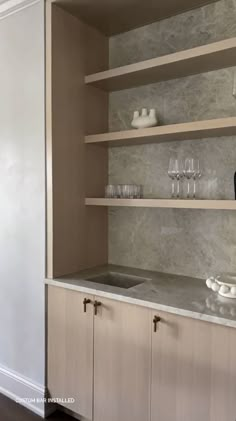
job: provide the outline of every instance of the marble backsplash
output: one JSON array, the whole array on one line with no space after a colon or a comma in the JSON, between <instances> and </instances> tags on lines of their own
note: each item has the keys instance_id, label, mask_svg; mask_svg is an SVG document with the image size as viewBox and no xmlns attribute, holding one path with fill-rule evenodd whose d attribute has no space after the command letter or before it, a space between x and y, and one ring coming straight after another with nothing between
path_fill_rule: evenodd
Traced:
<instances>
[{"instance_id":1,"label":"marble backsplash","mask_svg":"<svg viewBox=\"0 0 236 421\"><path fill-rule=\"evenodd\" d=\"M114 208L110 210L110 262L126 266L155 270L170 273L190 275L194 277L203 277L225 271L236 271L236 217L232 212L222 211L160 209L122 208L118 210Z\"/></svg>"},{"instance_id":2,"label":"marble backsplash","mask_svg":"<svg viewBox=\"0 0 236 421\"><path fill-rule=\"evenodd\" d=\"M194 10L136 29L110 38L110 67L116 67L159 56L221 40L235 36L236 32L236 21L235 17L236 5L236 0L221 0L216 2Z\"/></svg>"},{"instance_id":3,"label":"marble backsplash","mask_svg":"<svg viewBox=\"0 0 236 421\"><path fill-rule=\"evenodd\" d=\"M236 213L229 211L210 211L198 210L113 208L109 212L109 263L187 275L202 277L222 271L236 271ZM234 199L233 177L236 170L236 137L193 140L119 148L109 148L109 175L110 183L133 183L144 184L144 196L165 198L170 197L170 181L167 175L169 157L183 158L191 156L201 159L203 174L199 184L200 197L214 199ZM167 124L198 120L224 117L236 115L236 100L232 94L233 79L235 67L118 92L110 93L110 131L130 128L132 112L143 107L156 108L161 124ZM236 0L222 0L213 4L111 38L110 43L110 67L121 65L226 38L236 36Z\"/></svg>"}]
</instances>

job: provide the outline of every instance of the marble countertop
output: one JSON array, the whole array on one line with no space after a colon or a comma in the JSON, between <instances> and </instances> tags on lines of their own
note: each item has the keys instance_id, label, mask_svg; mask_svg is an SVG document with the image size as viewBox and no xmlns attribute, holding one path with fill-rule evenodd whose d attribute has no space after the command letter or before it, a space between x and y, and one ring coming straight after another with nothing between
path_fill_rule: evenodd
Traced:
<instances>
[{"instance_id":1,"label":"marble countertop","mask_svg":"<svg viewBox=\"0 0 236 421\"><path fill-rule=\"evenodd\" d=\"M112 265L107 265L58 278L45 280L46 284L78 291L129 303L144 306L158 311L164 311L182 316L198 319L230 327L236 327L236 300L223 298L209 290L206 286L204 280L200 279L183 276L143 270L116 266ZM109 271L142 277L148 279L143 283L128 289L121 288L100 284L85 279Z\"/></svg>"}]
</instances>

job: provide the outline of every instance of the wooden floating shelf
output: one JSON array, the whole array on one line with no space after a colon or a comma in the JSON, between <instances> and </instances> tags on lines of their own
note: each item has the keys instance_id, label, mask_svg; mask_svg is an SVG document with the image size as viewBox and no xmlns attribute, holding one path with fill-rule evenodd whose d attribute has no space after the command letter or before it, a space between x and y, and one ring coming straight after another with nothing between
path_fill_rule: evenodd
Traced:
<instances>
[{"instance_id":1,"label":"wooden floating shelf","mask_svg":"<svg viewBox=\"0 0 236 421\"><path fill-rule=\"evenodd\" d=\"M88 206L107 206L130 207L134 207L157 208L168 208L191 209L201 209L224 210L236 210L236 200L191 200L161 199L120 199L98 198L86 198L84 203Z\"/></svg>"},{"instance_id":2,"label":"wooden floating shelf","mask_svg":"<svg viewBox=\"0 0 236 421\"><path fill-rule=\"evenodd\" d=\"M150 0L143 1L137 0L79 0L73 1L63 0L59 0L60 6L67 10L73 15L77 15L79 19L95 27L100 31L109 36L122 33L141 26L148 25L154 22L174 16L181 13L204 6L217 0L177 0L179 1L167 0L161 2L161 3Z\"/></svg>"},{"instance_id":3,"label":"wooden floating shelf","mask_svg":"<svg viewBox=\"0 0 236 421\"><path fill-rule=\"evenodd\" d=\"M140 144L155 143L170 141L192 139L197 139L224 136L231 136L236 135L236 117L228 117L230 118L225 118L177 124L141 129L135 129L123 131L106 133L102 134L90 135L85 137L85 143L90 144L101 143L106 144L109 146L128 146Z\"/></svg>"},{"instance_id":4,"label":"wooden floating shelf","mask_svg":"<svg viewBox=\"0 0 236 421\"><path fill-rule=\"evenodd\" d=\"M190 49L133 64L128 65L85 76L85 83L102 89L108 91L115 91L158 82L187 76L191 75L229 67L236 65L236 37Z\"/></svg>"}]
</instances>

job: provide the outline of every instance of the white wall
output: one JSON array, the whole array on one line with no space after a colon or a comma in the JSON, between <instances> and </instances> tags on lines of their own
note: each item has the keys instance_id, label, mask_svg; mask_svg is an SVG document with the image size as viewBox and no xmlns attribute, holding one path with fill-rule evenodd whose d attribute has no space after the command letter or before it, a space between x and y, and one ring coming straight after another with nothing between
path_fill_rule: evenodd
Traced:
<instances>
[{"instance_id":1,"label":"white wall","mask_svg":"<svg viewBox=\"0 0 236 421\"><path fill-rule=\"evenodd\" d=\"M45 270L45 132L44 109L44 4L42 0L0 20L0 389L6 388L3 377L4 369L23 381L44 387L45 359L45 328L44 280Z\"/></svg>"}]
</instances>

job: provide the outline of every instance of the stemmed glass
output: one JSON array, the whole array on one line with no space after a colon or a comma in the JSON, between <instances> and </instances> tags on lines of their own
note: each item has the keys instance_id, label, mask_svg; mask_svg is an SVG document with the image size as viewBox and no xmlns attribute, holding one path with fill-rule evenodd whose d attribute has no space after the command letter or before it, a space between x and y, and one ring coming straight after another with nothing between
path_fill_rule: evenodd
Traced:
<instances>
[{"instance_id":1,"label":"stemmed glass","mask_svg":"<svg viewBox=\"0 0 236 421\"><path fill-rule=\"evenodd\" d=\"M178 198L180 198L180 182L183 177L184 173L183 172L183 165L182 161L174 158L170 158L168 172L169 177L172 179L172 198L174 198L175 196L175 185L174 181L176 178L177 182L177 188L176 197Z\"/></svg>"},{"instance_id":2,"label":"stemmed glass","mask_svg":"<svg viewBox=\"0 0 236 421\"><path fill-rule=\"evenodd\" d=\"M186 178L188 182L187 185L187 198L190 198L190 181L192 177L193 179L195 172L194 163L194 159L192 158L187 158L185 161L184 169L183 171L184 175Z\"/></svg>"},{"instance_id":3,"label":"stemmed glass","mask_svg":"<svg viewBox=\"0 0 236 421\"><path fill-rule=\"evenodd\" d=\"M176 159L172 158L171 157L169 161L168 176L171 178L172 182L172 186L171 197L174 198L175 196L175 181L174 183L176 176Z\"/></svg>"},{"instance_id":4,"label":"stemmed glass","mask_svg":"<svg viewBox=\"0 0 236 421\"><path fill-rule=\"evenodd\" d=\"M194 182L193 189L193 198L196 199L196 180L197 180L198 178L199 180L202 175L201 166L200 168L200 163L199 159L194 159L194 173L193 178Z\"/></svg>"},{"instance_id":5,"label":"stemmed glass","mask_svg":"<svg viewBox=\"0 0 236 421\"><path fill-rule=\"evenodd\" d=\"M184 175L184 169L182 160L177 160L176 158L175 163L176 174L177 184L177 197L179 200L180 196L180 181L183 179Z\"/></svg>"}]
</instances>

